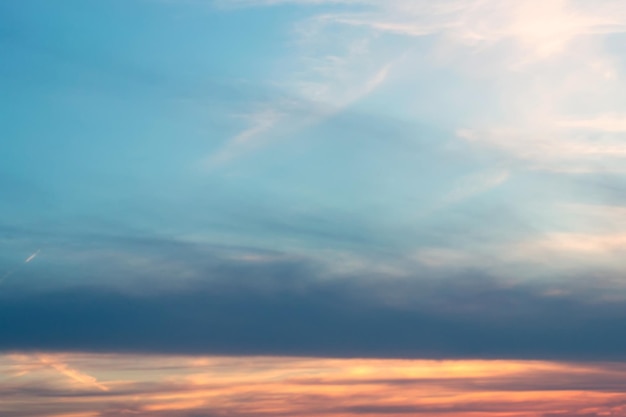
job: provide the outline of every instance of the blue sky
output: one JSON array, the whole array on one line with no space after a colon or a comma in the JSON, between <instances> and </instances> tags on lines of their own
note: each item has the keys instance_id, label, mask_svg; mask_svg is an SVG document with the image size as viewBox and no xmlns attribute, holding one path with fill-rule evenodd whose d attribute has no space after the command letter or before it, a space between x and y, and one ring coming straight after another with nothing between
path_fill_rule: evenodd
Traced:
<instances>
[{"instance_id":1,"label":"blue sky","mask_svg":"<svg viewBox=\"0 0 626 417\"><path fill-rule=\"evenodd\" d=\"M0 295L11 330L0 336L0 349L47 349L221 353L446 357L622 357L626 338L614 336L626 314L623 276L626 269L625 135L626 131L625 57L626 8L617 0L523 0L512 5L494 0L389 0L127 1L27 1L0 3L0 109L2 113L0 159ZM129 306L130 320L105 324L100 334L58 335L51 331L58 319L79 330L105 320L122 305ZM358 327L359 317L369 317L390 342L367 341L368 327ZM569 348L577 331L595 338L598 327L607 330L601 341ZM182 342L170 343L159 322L180 329ZM431 342L404 336L408 328L425 330ZM473 331L484 335L480 344L461 342ZM299 319L308 324L300 334L289 333ZM37 314L51 317L49 322L32 321ZM515 344L516 334L522 334L529 343Z\"/></svg>"}]
</instances>

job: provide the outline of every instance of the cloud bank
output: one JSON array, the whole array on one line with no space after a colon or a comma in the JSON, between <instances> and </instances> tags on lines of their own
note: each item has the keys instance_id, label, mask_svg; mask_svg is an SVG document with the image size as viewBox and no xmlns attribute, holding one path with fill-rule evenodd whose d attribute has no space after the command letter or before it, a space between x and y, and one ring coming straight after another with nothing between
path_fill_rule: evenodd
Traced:
<instances>
[{"instance_id":1,"label":"cloud bank","mask_svg":"<svg viewBox=\"0 0 626 417\"><path fill-rule=\"evenodd\" d=\"M406 358L493 358L597 360L626 360L626 337L620 329L626 317L624 298L613 298L593 284L566 287L567 291L536 285L505 282L469 271L441 278L426 270L409 277L387 278L366 275L333 277L309 262L248 258L243 261L221 260L205 271L205 281L192 280L178 288L158 290L143 288L140 280L133 290L110 287L78 285L35 290L5 287L0 295L0 349L4 351L70 351L283 356Z\"/></svg>"}]
</instances>

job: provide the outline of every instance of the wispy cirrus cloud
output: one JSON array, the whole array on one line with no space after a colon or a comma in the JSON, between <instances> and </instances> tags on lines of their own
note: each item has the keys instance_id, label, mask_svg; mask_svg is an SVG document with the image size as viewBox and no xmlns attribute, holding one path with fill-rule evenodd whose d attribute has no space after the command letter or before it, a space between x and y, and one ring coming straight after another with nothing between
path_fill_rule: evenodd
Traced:
<instances>
[{"instance_id":1,"label":"wispy cirrus cloud","mask_svg":"<svg viewBox=\"0 0 626 417\"><path fill-rule=\"evenodd\" d=\"M275 6L285 4L310 5L345 5L362 6L361 9L325 12L316 18L341 24L366 26L381 32L389 32L411 36L443 34L453 41L465 44L470 47L491 46L495 43L512 39L520 49L539 58L545 58L571 47L570 42L579 36L612 34L626 32L626 13L617 0L602 0L594 2L593 6L568 0L550 0L543 2L524 0L511 4L505 4L496 0L447 0L435 3L424 0L269 0L224 0L216 3L223 5L256 6Z\"/></svg>"},{"instance_id":2,"label":"wispy cirrus cloud","mask_svg":"<svg viewBox=\"0 0 626 417\"><path fill-rule=\"evenodd\" d=\"M228 140L219 150L207 157L203 164L207 168L211 169L224 164L237 157L263 145L264 141L262 137L270 132L281 120L285 115L278 112L275 108L270 107L249 115L246 119L248 119L250 126L233 137Z\"/></svg>"},{"instance_id":3,"label":"wispy cirrus cloud","mask_svg":"<svg viewBox=\"0 0 626 417\"><path fill-rule=\"evenodd\" d=\"M288 135L292 141L304 132L345 111L381 88L390 77L393 70L402 59L401 55L386 56L383 60L373 54L371 43L375 35L357 36L347 34L337 43L330 23L324 18L314 18L295 23L290 35L294 37L291 55L276 71L274 80L267 80L275 87L284 92L289 98L282 97L260 104L261 110L252 110L246 118L251 120L251 125L229 139L216 151L207 157L207 166L217 166L265 146L275 143ZM281 1L221 1L216 3L220 7L231 6L247 7L254 6L277 6L285 3ZM332 4L359 4L351 1L340 1ZM306 4L325 4L325 2L314 1Z\"/></svg>"},{"instance_id":4,"label":"wispy cirrus cloud","mask_svg":"<svg viewBox=\"0 0 626 417\"><path fill-rule=\"evenodd\" d=\"M306 130L312 128L335 115L339 114L355 103L371 94L385 82L392 67L391 62L371 74L360 84L349 83L345 86L339 86L339 82L333 75L329 75L327 79L313 81L309 79L299 80L292 87L296 95L295 99L264 103L261 110L253 111L242 119L249 120L250 126L225 141L223 145L206 157L202 165L206 168L213 168L221 166L253 151L275 143L286 136L294 137Z\"/></svg>"},{"instance_id":5,"label":"wispy cirrus cloud","mask_svg":"<svg viewBox=\"0 0 626 417\"><path fill-rule=\"evenodd\" d=\"M470 110L474 116L470 123L452 114L446 116L449 128L492 138L479 143L504 151L532 169L566 172L620 171L622 137L606 138L599 143L589 130L597 130L621 134L624 130L616 92L623 89L623 65L608 43L611 38L626 34L626 12L618 0L603 0L590 4L568 0L525 0L513 3L504 3L493 0L451 0L440 2L395 0L387 1L362 0L340 2L330 1L285 0L281 1L236 1L219 3L243 6L277 6L287 4L324 6L306 22L298 23L308 42L325 48L315 59L326 64L311 67L341 68L349 84L359 80L364 66L348 45L368 45L364 56L375 59L387 56L391 38L386 42L371 42L378 37L393 36L416 40L398 48L396 57L403 56L398 73L414 73L425 66L450 70L467 82L487 82L493 94L479 97L464 96L465 104L460 108ZM343 89L313 78L300 80L312 96L322 96L329 87L334 94ZM337 46L324 43L340 30L342 34L339 44L346 46L343 51ZM606 158L617 160L603 165L588 159ZM427 47L415 45L418 39L427 39ZM414 80L405 76L400 82L409 86ZM480 102L481 111L471 107L474 101ZM413 117L427 117L417 111ZM582 112L575 107L591 109Z\"/></svg>"}]
</instances>

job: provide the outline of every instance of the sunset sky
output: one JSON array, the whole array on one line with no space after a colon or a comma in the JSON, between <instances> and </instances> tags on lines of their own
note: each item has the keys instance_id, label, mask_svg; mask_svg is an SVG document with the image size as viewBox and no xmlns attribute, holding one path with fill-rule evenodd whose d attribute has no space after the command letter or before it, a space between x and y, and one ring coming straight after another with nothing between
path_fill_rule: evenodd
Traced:
<instances>
[{"instance_id":1,"label":"sunset sky","mask_svg":"<svg viewBox=\"0 0 626 417\"><path fill-rule=\"evenodd\" d=\"M626 416L626 1L617 0L0 0L0 417L229 417L326 416L571 417Z\"/></svg>"}]
</instances>

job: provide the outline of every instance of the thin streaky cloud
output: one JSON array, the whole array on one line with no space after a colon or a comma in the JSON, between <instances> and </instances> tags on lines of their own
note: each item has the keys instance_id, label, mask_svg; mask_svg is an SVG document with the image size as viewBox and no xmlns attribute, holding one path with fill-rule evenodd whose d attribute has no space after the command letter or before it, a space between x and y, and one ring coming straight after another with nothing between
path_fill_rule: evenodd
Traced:
<instances>
[{"instance_id":1,"label":"thin streaky cloud","mask_svg":"<svg viewBox=\"0 0 626 417\"><path fill-rule=\"evenodd\" d=\"M62 361L56 356L38 354L40 355L36 355L37 360L43 364L55 370L70 379L86 387L94 387L104 392L109 391L109 388L105 385L101 383L94 377L71 367Z\"/></svg>"},{"instance_id":2,"label":"thin streaky cloud","mask_svg":"<svg viewBox=\"0 0 626 417\"><path fill-rule=\"evenodd\" d=\"M209 156L204 165L209 169L223 165L236 158L254 149L262 146L263 142L262 136L271 131L274 126L285 116L272 108L268 108L252 114L248 118L252 125L230 139L218 150Z\"/></svg>"},{"instance_id":3,"label":"thin streaky cloud","mask_svg":"<svg viewBox=\"0 0 626 417\"><path fill-rule=\"evenodd\" d=\"M458 203L464 200L491 190L504 184L510 178L510 173L505 170L501 170L501 171L482 173L467 176L461 180L459 184L444 197L444 204Z\"/></svg>"},{"instance_id":4,"label":"thin streaky cloud","mask_svg":"<svg viewBox=\"0 0 626 417\"><path fill-rule=\"evenodd\" d=\"M475 145L493 149L520 161L525 161L531 169L571 173L611 172L620 173L626 172L625 164L626 158L626 145L617 137L604 137L589 139L579 136L574 138L563 134L557 129L552 128L543 130L494 129L480 130L461 129L457 133L459 138Z\"/></svg>"},{"instance_id":5,"label":"thin streaky cloud","mask_svg":"<svg viewBox=\"0 0 626 417\"><path fill-rule=\"evenodd\" d=\"M365 79L362 85L352 85L337 89L332 74L329 80L323 82L322 90L332 92L324 95L323 101L317 93L297 88L300 92L305 92L303 101L299 103L281 101L275 105L269 104L263 109L253 113L247 117L251 122L252 126L244 130L226 141L224 145L206 158L203 166L210 169L222 166L256 150L277 142L275 137L288 132L291 137L304 130L309 129L340 113L355 103L371 94L383 85L388 78L394 63L388 63L380 68L370 77ZM308 105L309 109L301 108ZM311 113L305 115L306 110Z\"/></svg>"}]
</instances>

